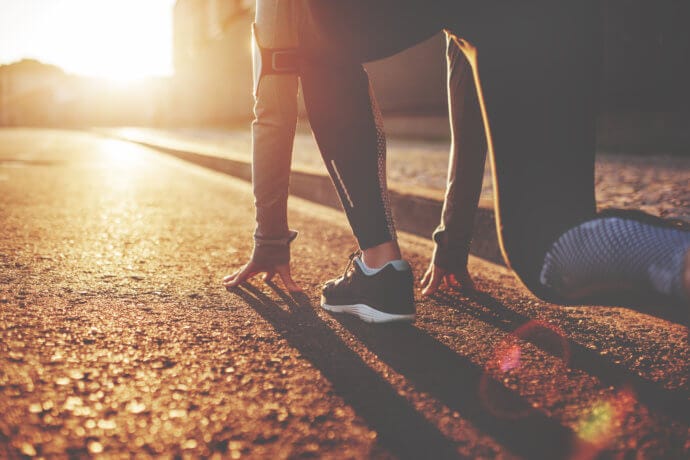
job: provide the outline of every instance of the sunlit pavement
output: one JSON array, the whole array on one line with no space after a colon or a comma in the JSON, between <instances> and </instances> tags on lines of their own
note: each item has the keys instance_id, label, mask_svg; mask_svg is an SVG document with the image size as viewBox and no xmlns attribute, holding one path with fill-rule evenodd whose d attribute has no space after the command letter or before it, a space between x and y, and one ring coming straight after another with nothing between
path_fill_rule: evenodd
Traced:
<instances>
[{"instance_id":1,"label":"sunlit pavement","mask_svg":"<svg viewBox=\"0 0 690 460\"><path fill-rule=\"evenodd\" d=\"M253 203L249 185L134 145L89 134L63 131L5 130L0 134L0 458L55 456L216 456L226 458L403 458L496 457L515 458L689 458L690 395L687 330L669 304L649 301L638 311L622 307L554 306L533 299L504 268L473 258L469 269L482 293L469 295L449 293L419 303L415 325L373 326L319 310L319 284L341 273L354 242L339 212L291 198L291 226L301 231L293 252L295 278L306 288L306 295L292 297L259 281L230 294L221 285L222 276L244 263L251 250ZM417 275L423 272L431 250L430 241L402 234L401 244Z\"/></svg>"}]
</instances>

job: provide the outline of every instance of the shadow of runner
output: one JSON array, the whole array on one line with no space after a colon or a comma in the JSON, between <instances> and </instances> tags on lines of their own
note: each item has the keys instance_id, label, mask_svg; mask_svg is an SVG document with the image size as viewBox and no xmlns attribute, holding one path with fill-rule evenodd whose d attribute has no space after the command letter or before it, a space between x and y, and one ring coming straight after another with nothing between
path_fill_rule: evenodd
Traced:
<instances>
[{"instance_id":1,"label":"shadow of runner","mask_svg":"<svg viewBox=\"0 0 690 460\"><path fill-rule=\"evenodd\" d=\"M595 351L591 350L567 337L564 337L569 347L570 357L567 367L580 370L599 379L604 386L613 386L617 388L630 388L634 390L637 400L651 409L686 424L690 424L690 399L687 391L682 389L665 389L660 384L649 380L631 370L613 362ZM460 312L470 315L481 321L511 333L533 319L507 308L503 303L481 291L462 295L445 292L437 295L436 299ZM539 342L539 336L522 337L544 351L557 357L553 352L551 343L547 340ZM467 300L473 303L468 305Z\"/></svg>"},{"instance_id":2,"label":"shadow of runner","mask_svg":"<svg viewBox=\"0 0 690 460\"><path fill-rule=\"evenodd\" d=\"M518 394L492 379L483 378L484 370L468 359L461 356L423 331L409 325L371 326L349 316L334 315L345 327L384 362L408 379L418 391L428 393L459 414L484 433L491 436L510 451L526 458L552 459L569 458L572 453L576 436L573 431L532 408L527 401ZM509 412L522 414L518 420L498 416L491 413L479 396L480 385L488 385L486 392L504 408L509 408Z\"/></svg>"},{"instance_id":3,"label":"shadow of runner","mask_svg":"<svg viewBox=\"0 0 690 460\"><path fill-rule=\"evenodd\" d=\"M317 316L308 298L303 294L295 294L295 301L274 287L275 291L286 301L291 311L285 311L258 289L245 283L241 289L231 290L253 308L267 321L294 347L320 371L332 384L335 392L362 417L371 428L378 432L380 444L400 458L409 459L429 458L440 459L460 458L453 442L447 438L406 400L402 397L380 376L374 371L353 351Z\"/></svg>"}]
</instances>

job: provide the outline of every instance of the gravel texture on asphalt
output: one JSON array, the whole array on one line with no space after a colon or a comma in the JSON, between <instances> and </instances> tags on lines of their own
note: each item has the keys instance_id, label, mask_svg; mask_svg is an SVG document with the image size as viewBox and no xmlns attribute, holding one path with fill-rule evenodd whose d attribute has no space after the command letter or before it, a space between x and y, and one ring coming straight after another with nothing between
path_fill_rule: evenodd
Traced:
<instances>
[{"instance_id":1,"label":"gravel texture on asphalt","mask_svg":"<svg viewBox=\"0 0 690 460\"><path fill-rule=\"evenodd\" d=\"M371 325L319 309L319 288L326 279L339 275L355 242L341 213L291 197L291 226L301 232L293 250L293 274L306 293L292 296L258 279L231 293L221 287L221 278L244 263L252 248L253 201L249 184L128 143L76 132L12 129L0 133L0 458L106 456L110 457L331 458L689 458L690 399L688 330L677 307L654 298L632 308L617 306L555 306L534 299L505 268L472 257L469 269L480 291L476 293L446 292L418 303L418 320L412 325ZM402 234L401 245L417 276L422 274L432 249L428 240Z\"/></svg>"}]
</instances>

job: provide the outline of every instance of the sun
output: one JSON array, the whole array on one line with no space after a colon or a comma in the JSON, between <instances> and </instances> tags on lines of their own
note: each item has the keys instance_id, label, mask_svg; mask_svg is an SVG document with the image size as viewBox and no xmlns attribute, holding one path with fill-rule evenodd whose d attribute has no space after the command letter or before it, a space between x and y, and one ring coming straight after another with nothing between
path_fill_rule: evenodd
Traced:
<instances>
[{"instance_id":1,"label":"sun","mask_svg":"<svg viewBox=\"0 0 690 460\"><path fill-rule=\"evenodd\" d=\"M174 0L60 0L53 2L45 2L41 12L43 16L50 15L49 27L37 27L32 31L35 40L43 42L42 53L43 59L59 66L69 73L104 78L113 81L129 81L151 76L166 76L172 74L172 12Z\"/></svg>"}]
</instances>

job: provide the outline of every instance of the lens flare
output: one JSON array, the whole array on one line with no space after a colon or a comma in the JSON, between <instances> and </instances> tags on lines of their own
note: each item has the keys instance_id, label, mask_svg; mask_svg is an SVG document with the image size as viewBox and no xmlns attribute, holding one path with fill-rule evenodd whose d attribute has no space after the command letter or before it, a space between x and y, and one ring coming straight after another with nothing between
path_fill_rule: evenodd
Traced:
<instances>
[{"instance_id":1,"label":"lens flare","mask_svg":"<svg viewBox=\"0 0 690 460\"><path fill-rule=\"evenodd\" d=\"M499 357L499 367L503 372L507 372L520 366L521 349L518 345L514 344L506 351L504 356Z\"/></svg>"},{"instance_id":2,"label":"lens flare","mask_svg":"<svg viewBox=\"0 0 690 460\"><path fill-rule=\"evenodd\" d=\"M627 389L623 389L615 394L609 399L597 401L581 416L575 430L582 441L597 447L602 448L612 440L617 435L623 419L632 411L636 400L631 390Z\"/></svg>"},{"instance_id":3,"label":"lens flare","mask_svg":"<svg viewBox=\"0 0 690 460\"><path fill-rule=\"evenodd\" d=\"M528 362L525 345L531 343L558 359L549 379L555 379L556 383L553 387L560 388L559 382L566 379L566 370L570 357L570 349L564 333L554 326L538 321L530 321L517 329L495 347L493 358L486 363L482 377L480 381L479 395L485 406L492 414L498 417L508 419L515 419L527 416L533 410L518 398L510 395L504 384L521 371L522 367Z\"/></svg>"},{"instance_id":4,"label":"lens flare","mask_svg":"<svg viewBox=\"0 0 690 460\"><path fill-rule=\"evenodd\" d=\"M584 440L588 442L598 444L602 439L607 437L611 430L613 422L616 417L616 413L615 409L609 401L599 401L580 419L577 430L579 436Z\"/></svg>"}]
</instances>

